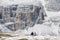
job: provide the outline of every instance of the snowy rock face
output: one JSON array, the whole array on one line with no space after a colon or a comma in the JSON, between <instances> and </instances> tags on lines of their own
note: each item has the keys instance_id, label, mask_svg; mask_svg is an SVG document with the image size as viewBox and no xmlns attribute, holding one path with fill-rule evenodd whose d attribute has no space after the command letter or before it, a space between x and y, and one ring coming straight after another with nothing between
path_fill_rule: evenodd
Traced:
<instances>
[{"instance_id":1,"label":"snowy rock face","mask_svg":"<svg viewBox=\"0 0 60 40\"><path fill-rule=\"evenodd\" d=\"M26 28L27 25L28 27L33 27L38 22L38 19L39 21L41 20L44 20L44 18L46 15L43 5L41 3L39 0L33 0L33 1L31 0L28 1L28 0L24 0L23 2L22 0L6 0L5 2L4 0L1 0L1 2L0 5L2 5L1 7L3 6L3 8L0 8L2 11L1 11L1 15L3 15L4 14L5 16L0 16L0 17L3 17L1 18L2 19L4 20L4 23L6 23L6 25L5 26L6 28L4 30L8 29L12 31L15 31L19 29L23 29ZM9 23L12 22L14 23L10 25ZM3 27L0 29L3 30ZM9 9L7 10L7 9ZM20 12L22 12L20 13ZM7 13L5 14L5 13ZM8 15L6 16L6 15ZM39 19L41 19L39 20ZM2 9L3 9L3 10ZM7 12L6 12L7 11ZM39 18L38 17L39 17ZM36 20L37 20L37 21ZM4 24L3 24L4 25Z\"/></svg>"},{"instance_id":2,"label":"snowy rock face","mask_svg":"<svg viewBox=\"0 0 60 40\"><path fill-rule=\"evenodd\" d=\"M43 24L36 24L36 25L34 25L34 27L27 26L27 30L21 30L19 29L17 31L14 32L20 35L21 34L21 35L38 35L39 36L39 35L43 35L43 36L50 35L50 36L56 36L56 35L60 35L60 17L52 17L52 18L50 18L47 22L44 22ZM6 0L6 1L2 0L0 1L1 4L0 5L5 6L6 5L7 6L7 5L13 5L13 4L32 4L37 6L40 7L41 5L39 4L40 2L39 0L36 1L36 0L34 0L32 1L32 0L24 0L24 1L20 0L17 1L17 0ZM60 0L46 0L45 2L47 3L45 5L46 8L48 11L60 11ZM7 28L4 29L4 31L3 28L4 28L4 24L3 27L1 25L0 28L4 32L5 30L6 32L9 32L10 30L7 29ZM6 40L11 40L11 39L6 39ZM52 13L48 13L48 14L52 14ZM56 12L55 12L55 15L56 15ZM60 16L59 14L60 14L60 13L58 14ZM8 30L6 31L6 29ZM43 11L43 10L41 12ZM33 17L31 16L31 17ZM54 14L53 14L54 15ZM49 16L49 15L48 15ZM33 18L32 18L33 19ZM29 27L30 27L30 28ZM33 33L32 32L33 32ZM20 34L19 33L20 33ZM32 34L31 34L32 33Z\"/></svg>"},{"instance_id":3,"label":"snowy rock face","mask_svg":"<svg viewBox=\"0 0 60 40\"><path fill-rule=\"evenodd\" d=\"M48 11L60 11L60 0L45 0L46 3L45 6Z\"/></svg>"}]
</instances>

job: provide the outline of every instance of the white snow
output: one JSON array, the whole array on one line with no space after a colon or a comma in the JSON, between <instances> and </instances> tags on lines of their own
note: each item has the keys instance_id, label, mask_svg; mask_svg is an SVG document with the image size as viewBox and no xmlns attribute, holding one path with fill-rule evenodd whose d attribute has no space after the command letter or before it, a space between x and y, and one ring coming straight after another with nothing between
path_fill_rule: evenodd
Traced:
<instances>
[{"instance_id":1,"label":"white snow","mask_svg":"<svg viewBox=\"0 0 60 40\"><path fill-rule=\"evenodd\" d=\"M14 4L31 4L38 5L38 2L40 2L40 0L5 0L7 1L3 0L0 0L0 5L6 6Z\"/></svg>"},{"instance_id":2,"label":"white snow","mask_svg":"<svg viewBox=\"0 0 60 40\"><path fill-rule=\"evenodd\" d=\"M52 35L53 33L57 35L58 31L58 28L56 26L52 25L52 27L51 27L44 25L36 24L38 25L36 25L33 27L28 29L28 33L35 32L36 32L36 34L40 35L44 35L44 36L48 35Z\"/></svg>"}]
</instances>

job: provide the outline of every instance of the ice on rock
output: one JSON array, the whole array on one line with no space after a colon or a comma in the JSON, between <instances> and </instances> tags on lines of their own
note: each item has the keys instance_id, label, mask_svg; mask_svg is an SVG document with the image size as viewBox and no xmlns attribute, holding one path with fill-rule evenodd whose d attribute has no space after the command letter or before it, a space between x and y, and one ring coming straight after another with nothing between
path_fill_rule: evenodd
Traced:
<instances>
[{"instance_id":1,"label":"ice on rock","mask_svg":"<svg viewBox=\"0 0 60 40\"><path fill-rule=\"evenodd\" d=\"M3 32L12 32L12 31L5 27L5 25L0 25L0 30ZM3 28L4 28L4 29L3 30Z\"/></svg>"}]
</instances>

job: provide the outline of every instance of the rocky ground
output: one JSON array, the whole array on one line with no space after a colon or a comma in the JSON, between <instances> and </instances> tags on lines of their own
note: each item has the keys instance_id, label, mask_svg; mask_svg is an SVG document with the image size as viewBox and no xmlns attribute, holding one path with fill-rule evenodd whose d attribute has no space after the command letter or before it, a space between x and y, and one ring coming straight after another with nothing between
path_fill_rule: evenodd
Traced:
<instances>
[{"instance_id":1,"label":"rocky ground","mask_svg":"<svg viewBox=\"0 0 60 40\"><path fill-rule=\"evenodd\" d=\"M0 37L0 40L60 40L60 37L50 36L21 36L17 37Z\"/></svg>"}]
</instances>

